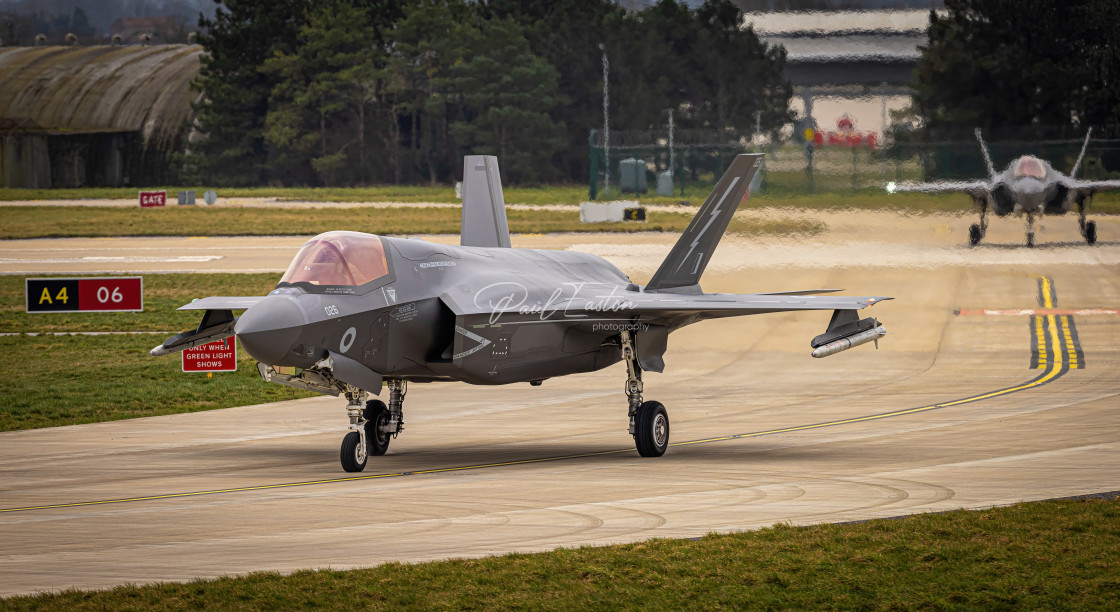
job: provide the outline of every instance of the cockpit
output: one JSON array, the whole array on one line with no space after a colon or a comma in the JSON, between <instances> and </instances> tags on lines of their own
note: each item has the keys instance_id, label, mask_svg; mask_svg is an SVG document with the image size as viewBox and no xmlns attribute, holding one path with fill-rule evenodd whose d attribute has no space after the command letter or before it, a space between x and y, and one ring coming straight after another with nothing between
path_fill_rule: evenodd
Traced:
<instances>
[{"instance_id":1,"label":"cockpit","mask_svg":"<svg viewBox=\"0 0 1120 612\"><path fill-rule=\"evenodd\" d=\"M333 231L318 235L306 243L297 254L282 277L279 283L306 283L322 286L360 286L385 276L390 272L382 240L376 236L357 232Z\"/></svg>"},{"instance_id":2,"label":"cockpit","mask_svg":"<svg viewBox=\"0 0 1120 612\"><path fill-rule=\"evenodd\" d=\"M1041 161L1037 158L1033 156L1028 155L1019 158L1015 163L1014 174L1015 177L1028 177L1040 179L1044 179L1046 175L1046 171Z\"/></svg>"}]
</instances>

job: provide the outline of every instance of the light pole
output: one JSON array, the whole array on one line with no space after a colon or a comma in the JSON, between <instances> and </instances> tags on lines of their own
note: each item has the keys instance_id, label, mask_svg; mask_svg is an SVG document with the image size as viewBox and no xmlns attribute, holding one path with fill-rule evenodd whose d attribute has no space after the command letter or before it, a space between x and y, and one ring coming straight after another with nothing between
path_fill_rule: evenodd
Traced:
<instances>
[{"instance_id":1,"label":"light pole","mask_svg":"<svg viewBox=\"0 0 1120 612\"><path fill-rule=\"evenodd\" d=\"M604 194L608 194L610 183L609 133L609 63L605 44L599 42L598 46L602 54L603 84L603 119L604 125L603 132L604 154Z\"/></svg>"}]
</instances>

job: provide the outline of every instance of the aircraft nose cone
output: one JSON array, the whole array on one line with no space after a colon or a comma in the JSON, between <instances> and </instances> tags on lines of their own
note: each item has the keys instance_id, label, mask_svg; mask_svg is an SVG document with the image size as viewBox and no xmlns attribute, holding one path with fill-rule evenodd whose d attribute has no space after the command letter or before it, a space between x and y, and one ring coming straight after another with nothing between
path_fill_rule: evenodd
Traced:
<instances>
[{"instance_id":1,"label":"aircraft nose cone","mask_svg":"<svg viewBox=\"0 0 1120 612\"><path fill-rule=\"evenodd\" d=\"M247 309L235 324L235 333L248 353L257 360L268 365L283 365L282 361L298 341L306 320L302 311L294 298L287 296L270 296Z\"/></svg>"}]
</instances>

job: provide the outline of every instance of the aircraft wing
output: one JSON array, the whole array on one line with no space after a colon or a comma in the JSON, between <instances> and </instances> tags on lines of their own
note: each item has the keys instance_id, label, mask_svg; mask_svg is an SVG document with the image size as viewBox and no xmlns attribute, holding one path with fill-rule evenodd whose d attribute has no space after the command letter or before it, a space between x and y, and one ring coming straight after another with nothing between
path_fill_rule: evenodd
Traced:
<instances>
[{"instance_id":1,"label":"aircraft wing","mask_svg":"<svg viewBox=\"0 0 1120 612\"><path fill-rule=\"evenodd\" d=\"M266 296L242 296L238 297L210 297L194 300L176 310L201 310L205 311L201 322L195 330L188 330L171 337L149 352L155 357L192 348L231 336L237 319L233 314L233 310L244 310L266 298Z\"/></svg>"},{"instance_id":2,"label":"aircraft wing","mask_svg":"<svg viewBox=\"0 0 1120 612\"><path fill-rule=\"evenodd\" d=\"M1074 180L1069 183L1070 188L1082 191L1091 192L1120 190L1120 180Z\"/></svg>"},{"instance_id":3,"label":"aircraft wing","mask_svg":"<svg viewBox=\"0 0 1120 612\"><path fill-rule=\"evenodd\" d=\"M912 182L906 181L898 183L888 183L886 188L888 193L905 192L948 193L965 193L978 197L990 193L991 187L989 182L980 180L973 181L946 181L924 182Z\"/></svg>"},{"instance_id":4,"label":"aircraft wing","mask_svg":"<svg viewBox=\"0 0 1120 612\"><path fill-rule=\"evenodd\" d=\"M764 294L717 294L683 295L659 293L637 293L632 296L619 296L618 310L598 310L603 304L590 301L584 309L586 315L593 317L623 318L627 315L637 315L640 320L653 322L663 320L667 322L684 317L695 320L785 311L808 310L858 310L892 298L876 296L853 296L807 295L794 292ZM577 313L579 309L570 307L567 314Z\"/></svg>"},{"instance_id":5,"label":"aircraft wing","mask_svg":"<svg viewBox=\"0 0 1120 612\"><path fill-rule=\"evenodd\" d=\"M268 296L247 296L229 297L221 296L219 297L209 297L195 300L185 305L178 308L177 310L244 310L264 299Z\"/></svg>"},{"instance_id":6,"label":"aircraft wing","mask_svg":"<svg viewBox=\"0 0 1120 612\"><path fill-rule=\"evenodd\" d=\"M806 295L795 292L782 294L714 294L682 295L659 293L636 293L631 299L621 298L616 310L612 310L610 301L590 302L582 309L571 303L563 313L567 321L576 322L582 316L589 326L620 326L633 332L637 343L639 364L643 369L658 372L664 371L665 365L663 357L667 347L669 332L678 327L706 319L799 310L833 310L826 332L814 337L809 344L815 349L813 357L826 356L876 339L886 333L874 317L860 320L857 311L893 297Z\"/></svg>"}]
</instances>

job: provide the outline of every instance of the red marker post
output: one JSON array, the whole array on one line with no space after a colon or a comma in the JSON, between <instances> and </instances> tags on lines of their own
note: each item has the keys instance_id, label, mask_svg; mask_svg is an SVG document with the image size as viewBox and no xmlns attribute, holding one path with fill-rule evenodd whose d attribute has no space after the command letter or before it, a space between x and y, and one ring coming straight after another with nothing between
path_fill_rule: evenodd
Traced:
<instances>
[{"instance_id":1,"label":"red marker post","mask_svg":"<svg viewBox=\"0 0 1120 612\"><path fill-rule=\"evenodd\" d=\"M236 371L237 367L236 346L236 337L232 336L227 338L182 351L182 372L219 372Z\"/></svg>"}]
</instances>

